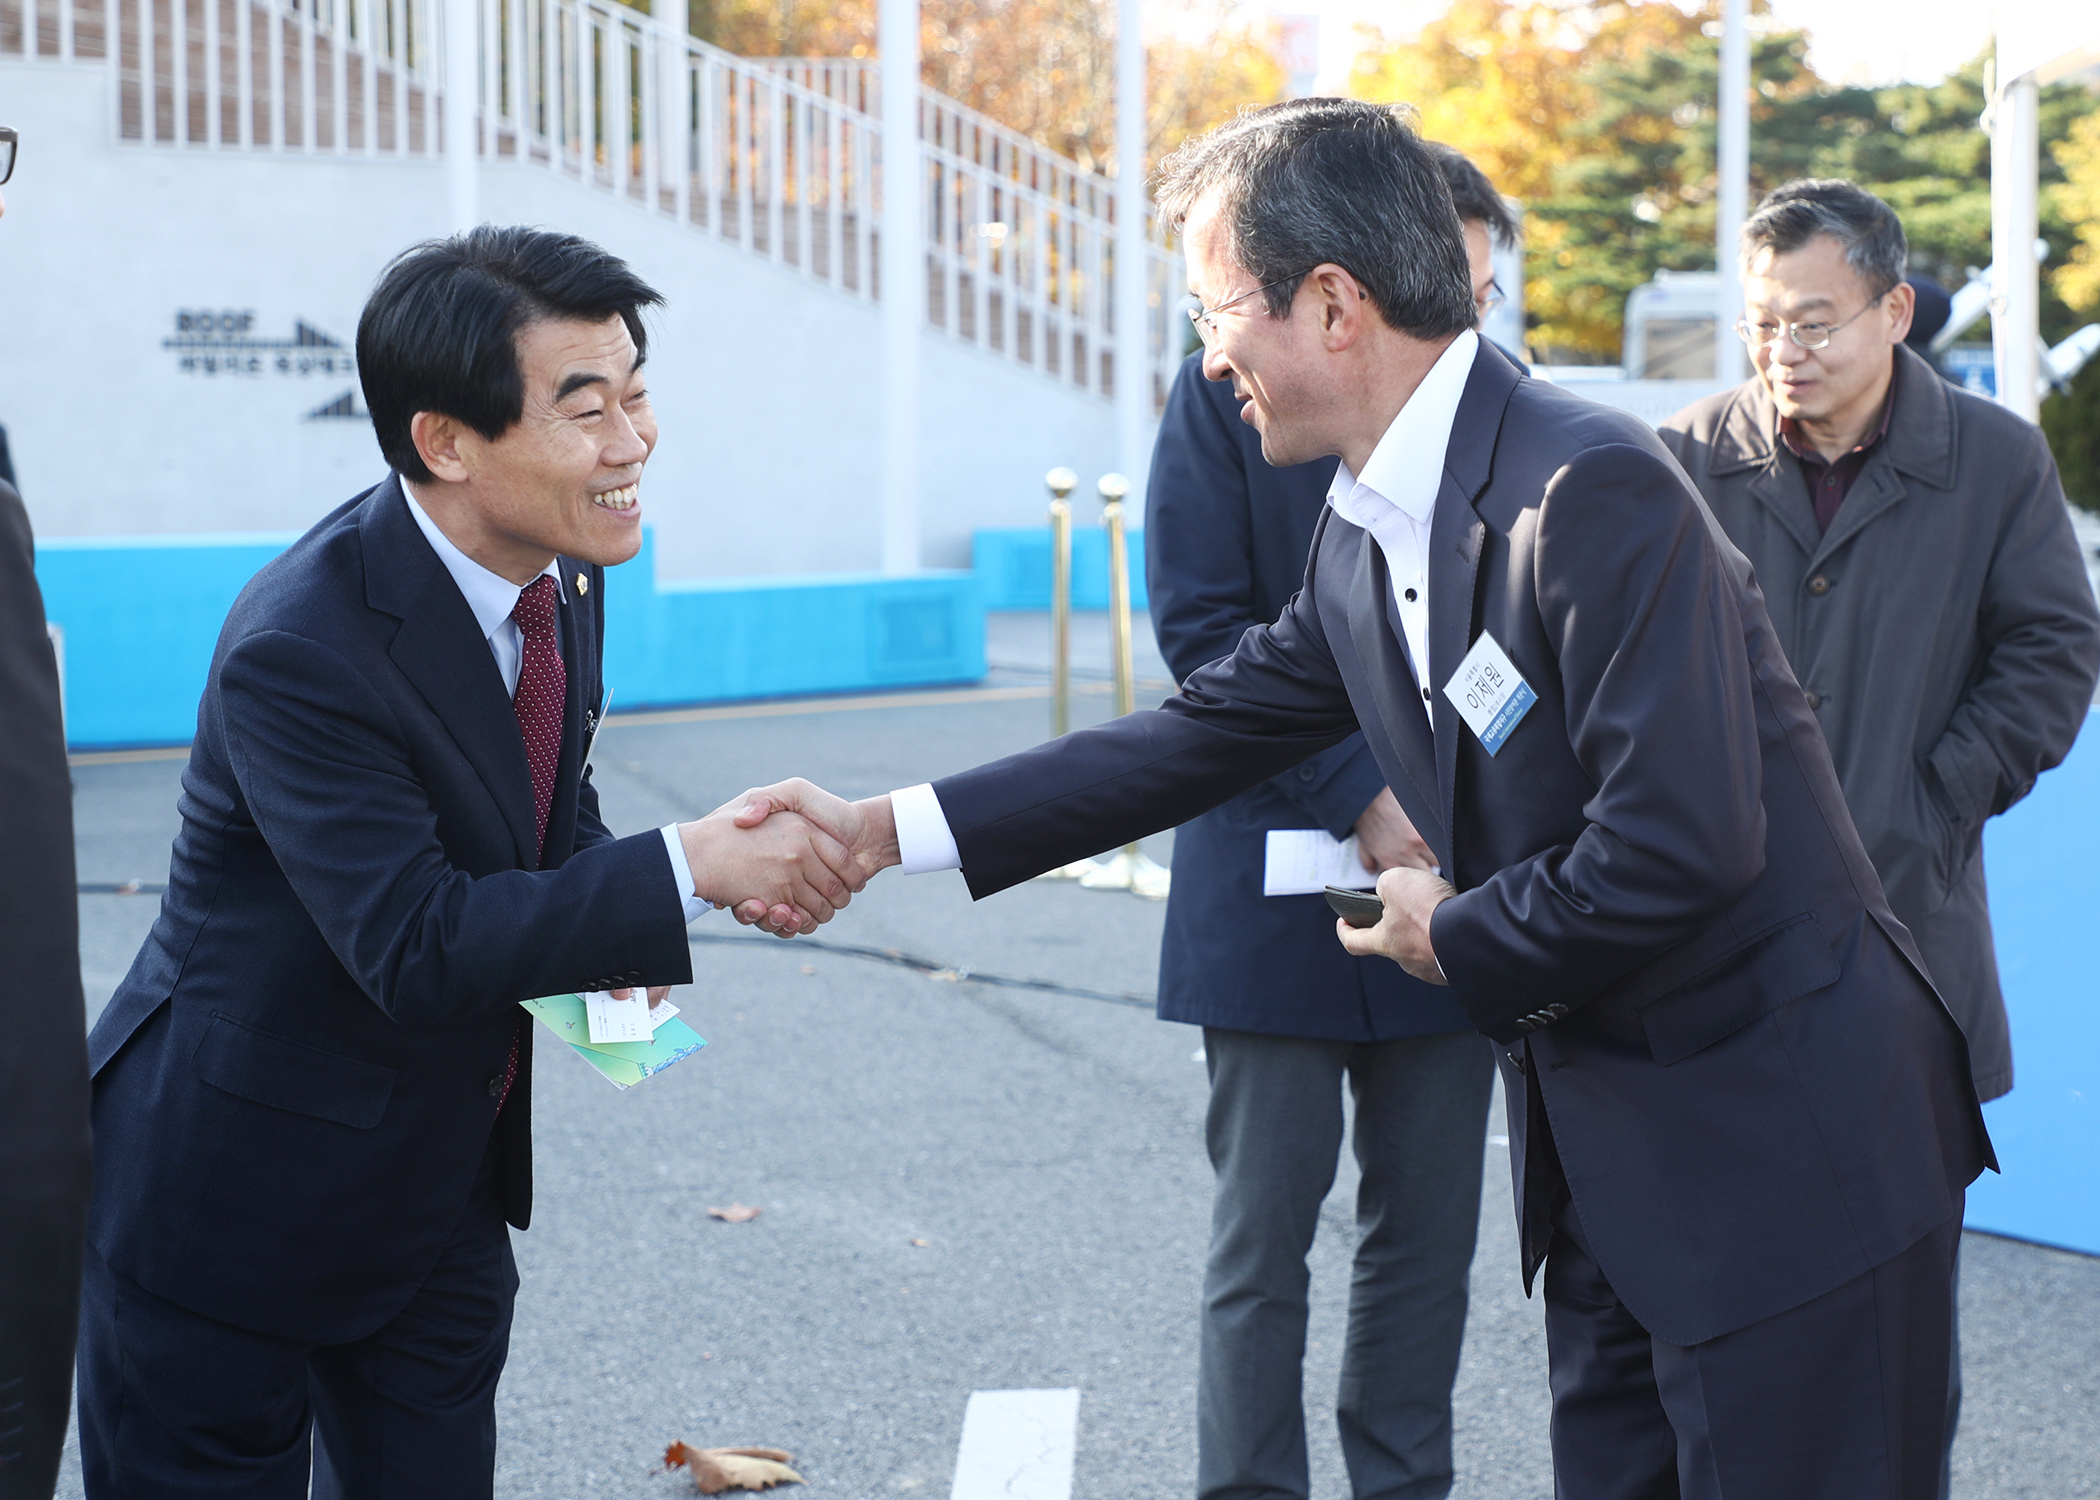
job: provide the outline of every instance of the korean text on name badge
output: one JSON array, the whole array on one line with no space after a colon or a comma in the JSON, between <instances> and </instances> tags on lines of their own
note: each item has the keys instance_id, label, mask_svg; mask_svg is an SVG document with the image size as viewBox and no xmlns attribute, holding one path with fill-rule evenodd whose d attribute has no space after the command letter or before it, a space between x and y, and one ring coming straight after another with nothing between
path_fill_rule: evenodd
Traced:
<instances>
[{"instance_id":1,"label":"korean text on name badge","mask_svg":"<svg viewBox=\"0 0 2100 1500\"><path fill-rule=\"evenodd\" d=\"M1482 632L1443 690L1492 756L1497 753L1526 712L1537 700L1537 696L1489 633Z\"/></svg>"}]
</instances>

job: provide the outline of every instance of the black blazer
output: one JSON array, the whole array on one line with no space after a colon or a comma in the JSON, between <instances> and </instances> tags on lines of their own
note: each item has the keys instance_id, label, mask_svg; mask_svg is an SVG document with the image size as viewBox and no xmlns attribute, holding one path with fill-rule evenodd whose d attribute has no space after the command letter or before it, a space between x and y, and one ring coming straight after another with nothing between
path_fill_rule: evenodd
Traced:
<instances>
[{"instance_id":1,"label":"black blazer","mask_svg":"<svg viewBox=\"0 0 2100 1500\"><path fill-rule=\"evenodd\" d=\"M1161 1019L1263 1033L1346 1041L1373 1041L1462 1030L1469 1023L1447 990L1414 979L1388 960L1354 958L1333 937L1333 916L1321 895L1262 896L1267 830L1317 827L1343 839L1386 781L1362 735L1356 735L1180 826L1175 837L1172 890L1165 918L1158 985ZM1163 656L1178 680L1231 651L1247 628L1274 622L1296 592L1337 463L1333 458L1277 469L1262 458L1259 433L1239 419L1230 384L1204 379L1199 353L1185 360L1169 396L1155 447L1147 490L1146 565L1153 626Z\"/></svg>"},{"instance_id":2,"label":"black blazer","mask_svg":"<svg viewBox=\"0 0 2100 1500\"><path fill-rule=\"evenodd\" d=\"M253 579L234 605L215 650L183 790L167 895L151 934L90 1038L99 1153L90 1238L114 1269L190 1310L281 1338L341 1343L381 1327L414 1293L456 1225L496 1124L505 1215L522 1229L530 1212L530 1041L499 1123L496 1094L524 997L690 978L681 906L658 832L614 840L581 765L587 717L599 703L603 584L599 568L563 557L560 629L568 682L565 734L541 867L537 867L532 786L516 715L474 616L389 479L330 515Z\"/></svg>"},{"instance_id":3,"label":"black blazer","mask_svg":"<svg viewBox=\"0 0 2100 1500\"><path fill-rule=\"evenodd\" d=\"M1455 997L1480 1029L1503 1043L1526 1279L1542 1259L1559 1184L1545 1128L1598 1258L1631 1311L1660 1339L1693 1344L1792 1308L1888 1260L1958 1211L1962 1189L1991 1158L1959 1031L1935 995L1860 846L1814 720L1780 652L1751 572L1652 432L1636 419L1535 380L1483 346L1462 395L1431 528L1430 651L1438 688L1479 633L1492 632L1539 699L1492 758L1440 692L1425 706L1399 646L1381 552L1357 527L1323 518L1302 591L1274 626L1247 633L1232 656L1196 673L1169 703L936 783L974 895L1192 816L1362 727L1395 792L1461 892L1437 910L1432 934Z\"/></svg>"},{"instance_id":4,"label":"black blazer","mask_svg":"<svg viewBox=\"0 0 2100 1500\"><path fill-rule=\"evenodd\" d=\"M0 995L0 1293L0 1494L49 1495L56 1480L69 1414L83 1232L90 1183L89 1097L80 965L71 788L61 724L59 683L33 564L33 541L27 514L13 488L0 480L0 802L9 823L0 847L0 947L7 973Z\"/></svg>"}]
</instances>

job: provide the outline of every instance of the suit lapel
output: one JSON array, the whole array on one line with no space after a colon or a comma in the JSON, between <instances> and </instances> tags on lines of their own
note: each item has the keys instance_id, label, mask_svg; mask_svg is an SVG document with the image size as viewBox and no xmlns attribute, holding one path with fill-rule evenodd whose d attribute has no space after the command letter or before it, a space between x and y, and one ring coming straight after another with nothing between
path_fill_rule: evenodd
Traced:
<instances>
[{"instance_id":1,"label":"suit lapel","mask_svg":"<svg viewBox=\"0 0 2100 1500\"><path fill-rule=\"evenodd\" d=\"M388 654L447 730L486 787L512 835L521 869L537 868L535 813L530 771L518 721L484 637L462 594L409 514L397 478L390 478L373 496L360 523L368 604L402 621Z\"/></svg>"},{"instance_id":2,"label":"suit lapel","mask_svg":"<svg viewBox=\"0 0 2100 1500\"><path fill-rule=\"evenodd\" d=\"M1343 528L1360 554L1350 576L1348 600L1349 638L1360 657L1359 665L1377 711L1377 717L1415 793L1416 805L1435 812L1439 808L1434 753L1429 722L1415 687L1415 675L1405 652L1404 632L1393 618L1390 581L1380 548L1369 534L1352 525ZM1423 837L1441 852L1446 848L1441 827L1417 826Z\"/></svg>"},{"instance_id":3,"label":"suit lapel","mask_svg":"<svg viewBox=\"0 0 2100 1500\"><path fill-rule=\"evenodd\" d=\"M1428 571L1430 668L1441 680L1448 681L1471 646L1475 591L1485 526L1470 504L1473 497L1447 467L1432 516ZM1453 702L1438 689L1441 683L1425 683L1431 690L1440 814L1446 829L1454 826L1456 753L1459 735L1467 731ZM1461 425L1454 423L1453 443L1458 441ZM1461 406L1460 424L1467 415Z\"/></svg>"},{"instance_id":4,"label":"suit lapel","mask_svg":"<svg viewBox=\"0 0 2100 1500\"><path fill-rule=\"evenodd\" d=\"M598 655L593 637L593 613L577 595L576 580L586 576L583 565L565 556L557 558L563 590L559 611L566 684L562 744L549 818L544 863L548 869L561 863L574 848L582 771L581 760L589 728L598 705L593 696Z\"/></svg>"}]
</instances>

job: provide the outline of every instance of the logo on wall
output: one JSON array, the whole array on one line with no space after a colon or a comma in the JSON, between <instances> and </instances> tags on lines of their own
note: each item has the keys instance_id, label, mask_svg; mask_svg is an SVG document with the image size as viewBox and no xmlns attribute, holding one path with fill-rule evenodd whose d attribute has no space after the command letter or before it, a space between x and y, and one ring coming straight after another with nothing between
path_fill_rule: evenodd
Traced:
<instances>
[{"instance_id":1,"label":"logo on wall","mask_svg":"<svg viewBox=\"0 0 2100 1500\"><path fill-rule=\"evenodd\" d=\"M179 372L196 377L283 378L339 377L356 373L354 354L349 347L300 318L290 338L258 336L256 312L249 310L184 310L174 313L175 336L163 340L163 348L175 352Z\"/></svg>"}]
</instances>

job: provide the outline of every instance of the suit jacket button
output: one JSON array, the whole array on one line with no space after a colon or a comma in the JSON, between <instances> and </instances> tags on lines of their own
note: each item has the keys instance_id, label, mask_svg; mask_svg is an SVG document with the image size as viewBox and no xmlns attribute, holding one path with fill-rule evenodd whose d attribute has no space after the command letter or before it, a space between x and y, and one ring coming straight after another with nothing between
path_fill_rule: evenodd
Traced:
<instances>
[{"instance_id":1,"label":"suit jacket button","mask_svg":"<svg viewBox=\"0 0 2100 1500\"><path fill-rule=\"evenodd\" d=\"M1811 578L1807 585L1810 592L1818 597L1827 594L1833 585L1826 575L1818 574Z\"/></svg>"},{"instance_id":2,"label":"suit jacket button","mask_svg":"<svg viewBox=\"0 0 2100 1500\"><path fill-rule=\"evenodd\" d=\"M1301 766L1298 771L1298 778L1303 782L1311 782L1315 777L1316 773L1314 768L1310 766Z\"/></svg>"},{"instance_id":3,"label":"suit jacket button","mask_svg":"<svg viewBox=\"0 0 2100 1500\"><path fill-rule=\"evenodd\" d=\"M1819 708L1822 701L1822 695L1814 691L1807 691L1804 695L1807 706L1813 711Z\"/></svg>"},{"instance_id":4,"label":"suit jacket button","mask_svg":"<svg viewBox=\"0 0 2100 1500\"><path fill-rule=\"evenodd\" d=\"M490 1077L487 1081L486 1090L489 1097L494 1098L500 1097L502 1090L502 1079L500 1075Z\"/></svg>"}]
</instances>

